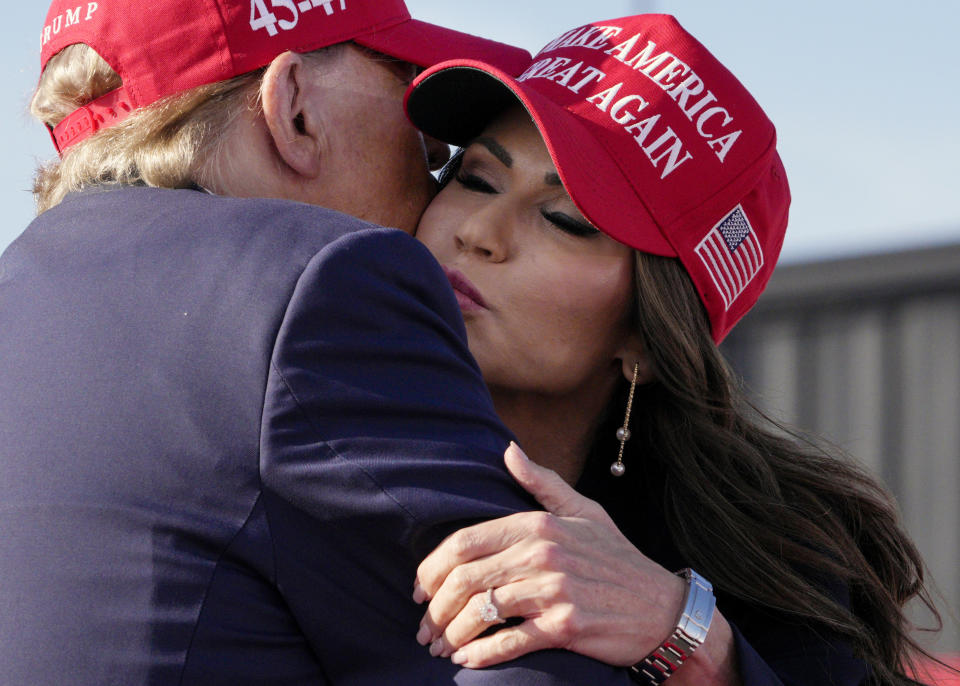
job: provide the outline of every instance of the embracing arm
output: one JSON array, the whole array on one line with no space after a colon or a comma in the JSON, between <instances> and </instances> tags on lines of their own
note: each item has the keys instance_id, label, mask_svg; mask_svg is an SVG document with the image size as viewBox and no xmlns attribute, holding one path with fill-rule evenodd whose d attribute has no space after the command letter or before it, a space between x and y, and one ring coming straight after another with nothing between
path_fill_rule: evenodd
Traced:
<instances>
[{"instance_id":1,"label":"embracing arm","mask_svg":"<svg viewBox=\"0 0 960 686\"><path fill-rule=\"evenodd\" d=\"M638 663L660 645L675 629L685 593L686 581L647 558L624 537L600 505L578 494L553 472L534 464L513 444L504 455L507 467L521 485L533 493L548 511L521 513L461 530L447 539L419 565L415 601L430 600L417 640L433 643L430 650L467 666L482 667L535 650L558 647L588 655L603 662L624 667ZM670 679L675 686L699 685L740 686L732 631L720 612L715 612L706 640ZM485 588L496 588L495 602L503 616L523 616L526 621L481 638L474 638L486 628L476 609L484 601Z\"/></svg>"},{"instance_id":2,"label":"embracing arm","mask_svg":"<svg viewBox=\"0 0 960 686\"><path fill-rule=\"evenodd\" d=\"M516 480L535 496L549 512L525 512L464 529L451 536L419 565L414 597L418 601L429 600L417 638L435 653L469 666L490 665L533 650L555 647L576 651L613 665L633 665L651 653L674 629L682 602L684 581L645 557L623 536L601 506L576 492L554 473L529 461L519 449L511 446L504 458ZM717 609L705 641L667 681L674 686L818 686L824 682L847 686L860 684L865 675L863 665L825 640L797 643L794 650L779 650L770 664ZM503 617L522 617L525 621L488 636L477 637L486 627L477 614L487 588L496 588L493 599ZM772 625L768 631L786 634L796 630ZM789 635L779 645L790 644Z\"/></svg>"},{"instance_id":3,"label":"embracing arm","mask_svg":"<svg viewBox=\"0 0 960 686\"><path fill-rule=\"evenodd\" d=\"M420 612L408 593L419 560L445 536L464 525L530 508L535 503L513 483L499 456L511 437L496 416L478 370L468 352L458 307L440 268L419 243L395 230L376 230L354 233L326 247L304 270L279 332L266 390L261 449L261 478L276 563L276 583L332 684L418 684L427 683L490 684L629 684L623 671L560 650L541 654L490 670L476 671L430 657L414 640Z\"/></svg>"}]
</instances>

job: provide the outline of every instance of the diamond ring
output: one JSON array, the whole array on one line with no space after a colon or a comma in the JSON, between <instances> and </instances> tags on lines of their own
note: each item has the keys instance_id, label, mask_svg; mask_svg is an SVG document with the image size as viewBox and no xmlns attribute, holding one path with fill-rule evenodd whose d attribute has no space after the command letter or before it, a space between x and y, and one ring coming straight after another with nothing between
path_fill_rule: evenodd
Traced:
<instances>
[{"instance_id":1,"label":"diamond ring","mask_svg":"<svg viewBox=\"0 0 960 686\"><path fill-rule=\"evenodd\" d=\"M498 609L493 601L493 588L488 588L486 592L485 599L479 609L480 619L485 623L503 623L506 621L500 617Z\"/></svg>"}]
</instances>

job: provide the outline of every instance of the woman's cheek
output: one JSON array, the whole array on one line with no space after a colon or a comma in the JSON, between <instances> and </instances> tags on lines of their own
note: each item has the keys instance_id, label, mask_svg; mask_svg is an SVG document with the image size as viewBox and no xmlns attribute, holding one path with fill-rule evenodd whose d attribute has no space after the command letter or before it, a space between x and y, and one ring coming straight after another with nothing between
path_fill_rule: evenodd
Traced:
<instances>
[{"instance_id":1,"label":"woman's cheek","mask_svg":"<svg viewBox=\"0 0 960 686\"><path fill-rule=\"evenodd\" d=\"M450 260L452 251L450 245L453 241L444 239L443 233L439 231L435 224L427 228L422 221L420 227L415 234L415 238L425 245L436 260L442 264Z\"/></svg>"}]
</instances>

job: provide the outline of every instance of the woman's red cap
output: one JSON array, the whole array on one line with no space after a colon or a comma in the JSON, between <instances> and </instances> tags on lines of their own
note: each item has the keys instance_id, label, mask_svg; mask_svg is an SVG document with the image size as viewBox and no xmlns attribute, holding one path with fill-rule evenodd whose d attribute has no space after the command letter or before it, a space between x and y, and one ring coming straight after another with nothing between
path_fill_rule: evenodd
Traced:
<instances>
[{"instance_id":1,"label":"woman's red cap","mask_svg":"<svg viewBox=\"0 0 960 686\"><path fill-rule=\"evenodd\" d=\"M756 301L768 281L778 257L786 228L790 196L785 172L777 153L775 128L745 87L702 45L668 15L638 15L580 26L551 41L517 77L481 60L454 60L437 65L419 76L407 94L406 109L413 123L430 136L459 145L470 143L504 108L520 99L538 126L565 186L577 206L594 225L618 241L648 253L679 258L694 283L709 316L714 339L719 342Z\"/></svg>"}]
</instances>

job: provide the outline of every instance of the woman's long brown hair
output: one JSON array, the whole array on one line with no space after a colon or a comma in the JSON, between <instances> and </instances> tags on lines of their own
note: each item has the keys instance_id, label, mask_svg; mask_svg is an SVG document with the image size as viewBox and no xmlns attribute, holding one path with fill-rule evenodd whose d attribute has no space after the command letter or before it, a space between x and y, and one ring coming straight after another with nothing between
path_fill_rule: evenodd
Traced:
<instances>
[{"instance_id":1,"label":"woman's long brown hair","mask_svg":"<svg viewBox=\"0 0 960 686\"><path fill-rule=\"evenodd\" d=\"M679 552L719 589L746 602L786 613L848 643L871 668L869 683L875 686L914 684L914 656L924 654L911 635L912 626L903 613L906 602L918 597L940 621L924 583L924 566L916 547L903 529L892 497L874 478L844 458L786 431L747 403L711 336L705 313L689 278L677 260L637 253L637 325L656 380L638 389L633 410L644 418L633 423L633 438L627 445L636 460L657 460L665 476L663 502L670 533ZM835 580L850 589L850 608L839 602L811 578Z\"/></svg>"}]
</instances>

